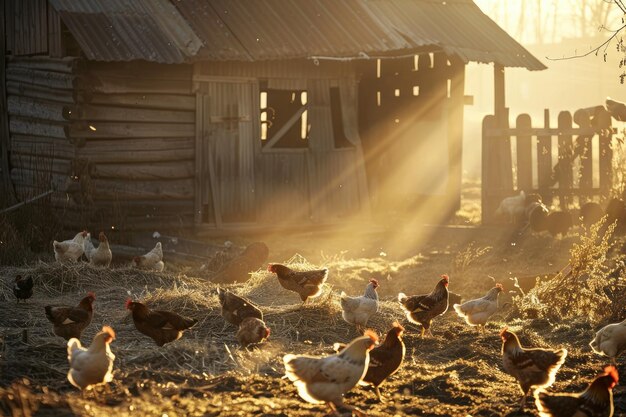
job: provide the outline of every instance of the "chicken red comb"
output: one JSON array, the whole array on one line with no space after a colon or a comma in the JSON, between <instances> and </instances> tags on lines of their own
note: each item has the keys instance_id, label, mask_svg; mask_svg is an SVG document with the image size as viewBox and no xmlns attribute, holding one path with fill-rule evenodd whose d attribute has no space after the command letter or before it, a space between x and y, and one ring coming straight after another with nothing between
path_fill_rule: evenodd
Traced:
<instances>
[{"instance_id":1,"label":"chicken red comb","mask_svg":"<svg viewBox=\"0 0 626 417\"><path fill-rule=\"evenodd\" d=\"M105 233L101 231L99 234L99 240L102 241L107 239L105 234L103 234Z\"/></svg>"},{"instance_id":2,"label":"chicken red comb","mask_svg":"<svg viewBox=\"0 0 626 417\"><path fill-rule=\"evenodd\" d=\"M449 282L449 276L446 274L442 274L441 277L443 279L447 282Z\"/></svg>"},{"instance_id":3,"label":"chicken red comb","mask_svg":"<svg viewBox=\"0 0 626 417\"><path fill-rule=\"evenodd\" d=\"M95 293L90 291L90 292L87 293L87 296L93 298L95 301L96 297Z\"/></svg>"},{"instance_id":4,"label":"chicken red comb","mask_svg":"<svg viewBox=\"0 0 626 417\"><path fill-rule=\"evenodd\" d=\"M268 264L267 271L269 272L273 272L273 264Z\"/></svg>"},{"instance_id":5,"label":"chicken red comb","mask_svg":"<svg viewBox=\"0 0 626 417\"><path fill-rule=\"evenodd\" d=\"M607 375L611 376L614 382L614 384L617 384L619 380L619 377L618 372L615 366L611 365L604 367L604 373Z\"/></svg>"},{"instance_id":6,"label":"chicken red comb","mask_svg":"<svg viewBox=\"0 0 626 417\"><path fill-rule=\"evenodd\" d=\"M81 233L83 237L87 237L87 236L89 233L87 230L83 230Z\"/></svg>"},{"instance_id":7,"label":"chicken red comb","mask_svg":"<svg viewBox=\"0 0 626 417\"><path fill-rule=\"evenodd\" d=\"M508 332L508 326L506 326L501 330L500 335L500 337L504 337L504 334Z\"/></svg>"},{"instance_id":8,"label":"chicken red comb","mask_svg":"<svg viewBox=\"0 0 626 417\"><path fill-rule=\"evenodd\" d=\"M370 329L366 329L364 333L364 336L368 336L374 343L378 343L379 339L379 338L375 331Z\"/></svg>"},{"instance_id":9,"label":"chicken red comb","mask_svg":"<svg viewBox=\"0 0 626 417\"><path fill-rule=\"evenodd\" d=\"M495 287L500 289L500 290L504 291L503 285L499 283L498 282L495 286Z\"/></svg>"},{"instance_id":10,"label":"chicken red comb","mask_svg":"<svg viewBox=\"0 0 626 417\"><path fill-rule=\"evenodd\" d=\"M126 309L130 309L130 305L132 304L132 299L130 298L128 298L125 303L125 307Z\"/></svg>"},{"instance_id":11,"label":"chicken red comb","mask_svg":"<svg viewBox=\"0 0 626 417\"><path fill-rule=\"evenodd\" d=\"M375 287L378 287L379 285L379 284L378 280L374 279L370 279L369 282L374 284Z\"/></svg>"},{"instance_id":12,"label":"chicken red comb","mask_svg":"<svg viewBox=\"0 0 626 417\"><path fill-rule=\"evenodd\" d=\"M111 337L114 340L116 337L115 331L109 326L103 326L102 331L103 332L108 333Z\"/></svg>"}]
</instances>

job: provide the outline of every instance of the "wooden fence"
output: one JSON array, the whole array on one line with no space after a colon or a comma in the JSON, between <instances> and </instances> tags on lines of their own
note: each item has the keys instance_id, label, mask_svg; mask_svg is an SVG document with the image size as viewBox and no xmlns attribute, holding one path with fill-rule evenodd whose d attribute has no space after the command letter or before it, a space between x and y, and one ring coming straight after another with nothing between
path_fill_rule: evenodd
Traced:
<instances>
[{"instance_id":1,"label":"wooden fence","mask_svg":"<svg viewBox=\"0 0 626 417\"><path fill-rule=\"evenodd\" d=\"M612 176L613 152L611 142L615 132L611 125L611 116L602 106L585 109L581 109L572 114L566 111L559 112L557 126L551 128L549 110L544 111L543 127L534 127L529 114L521 114L516 118L515 127L509 127L506 111L499 119L491 114L483 119L482 132L482 222L488 223L494 220L494 214L502 198L518 194L522 190L527 193L539 193L547 206L555 204L558 197L559 208L564 210L577 203L581 204L589 200L608 196L612 187Z\"/></svg>"}]
</instances>

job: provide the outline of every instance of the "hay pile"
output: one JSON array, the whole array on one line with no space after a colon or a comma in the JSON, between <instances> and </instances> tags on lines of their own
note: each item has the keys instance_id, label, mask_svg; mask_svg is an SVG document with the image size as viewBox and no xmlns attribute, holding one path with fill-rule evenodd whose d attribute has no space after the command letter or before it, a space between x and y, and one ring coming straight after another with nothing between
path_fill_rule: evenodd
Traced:
<instances>
[{"instance_id":1,"label":"hay pile","mask_svg":"<svg viewBox=\"0 0 626 417\"><path fill-rule=\"evenodd\" d=\"M47 304L76 305L88 290L96 293L94 319L81 338L87 344L103 324L112 325L118 337L111 347L117 356L116 365L118 376L125 380L148 376L159 381L170 381L172 375L186 375L188 380L198 380L198 384L211 376L233 370L246 373L282 374L282 354L294 351L301 352L303 343L326 348L334 342L348 342L357 335L354 327L344 322L341 316L338 285L349 288L350 295L360 295L367 284L367 278L352 277L349 283L340 281L340 276L331 274L322 294L303 305L298 295L282 288L274 275L264 270L253 272L247 283L224 286L230 290L257 303L263 311L265 320L273 335L262 349L246 350L238 346L235 337L236 329L222 319L215 284L198 278L137 270L128 268L112 269L95 268L85 263L70 265L39 263L32 266L2 269L0 299L11 302L0 303L0 336L4 341L4 360L1 369L0 383L4 384L28 374L35 384L60 389L69 389L65 376L68 368L64 341L53 335L51 327L44 315L43 308ZM159 348L148 338L136 331L131 317L122 306L128 296L145 303L151 308L170 310L199 320L198 324L180 340ZM401 320L403 316L397 301L381 301L380 309L368 325L384 335L394 320ZM34 297L25 304L16 305L11 291L15 274L32 275L35 281ZM299 255L283 263L296 270L318 268ZM22 329L27 329L27 342L22 341Z\"/></svg>"}]
</instances>

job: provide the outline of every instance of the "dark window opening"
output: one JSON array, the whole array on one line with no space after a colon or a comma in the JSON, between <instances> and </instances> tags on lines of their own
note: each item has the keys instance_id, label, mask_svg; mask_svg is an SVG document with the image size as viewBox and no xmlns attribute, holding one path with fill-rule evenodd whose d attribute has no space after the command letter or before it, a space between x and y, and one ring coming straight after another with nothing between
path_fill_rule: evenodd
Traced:
<instances>
[{"instance_id":1,"label":"dark window opening","mask_svg":"<svg viewBox=\"0 0 626 417\"><path fill-rule=\"evenodd\" d=\"M343 121L343 117L341 105L340 91L338 87L331 87L330 92L330 96L331 112L334 143L335 148L350 148L354 146L348 139L345 133Z\"/></svg>"},{"instance_id":2,"label":"dark window opening","mask_svg":"<svg viewBox=\"0 0 626 417\"><path fill-rule=\"evenodd\" d=\"M308 98L306 90L286 90L270 89L262 84L260 94L260 118L262 146L272 148L307 148L310 127L308 123L308 112L306 108Z\"/></svg>"}]
</instances>

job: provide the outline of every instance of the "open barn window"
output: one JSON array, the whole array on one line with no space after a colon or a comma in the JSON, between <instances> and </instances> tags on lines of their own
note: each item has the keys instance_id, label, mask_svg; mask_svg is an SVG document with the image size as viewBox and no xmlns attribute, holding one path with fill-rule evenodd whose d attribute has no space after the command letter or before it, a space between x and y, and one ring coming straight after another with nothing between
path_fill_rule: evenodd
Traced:
<instances>
[{"instance_id":1,"label":"open barn window","mask_svg":"<svg viewBox=\"0 0 626 417\"><path fill-rule=\"evenodd\" d=\"M267 83L262 83L260 91L260 117L262 145L264 149L277 149L284 148L288 149L307 148L309 130L307 104L308 100L307 90L287 90L267 88Z\"/></svg>"}]
</instances>

